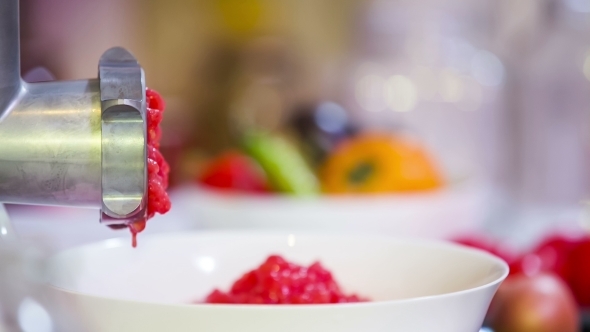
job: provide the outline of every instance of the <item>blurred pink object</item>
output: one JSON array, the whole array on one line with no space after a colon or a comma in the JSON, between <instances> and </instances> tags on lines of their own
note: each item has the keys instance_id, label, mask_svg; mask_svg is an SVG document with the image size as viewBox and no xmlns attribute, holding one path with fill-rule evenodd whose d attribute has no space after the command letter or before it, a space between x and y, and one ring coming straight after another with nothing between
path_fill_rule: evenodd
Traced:
<instances>
[{"instance_id":1,"label":"blurred pink object","mask_svg":"<svg viewBox=\"0 0 590 332\"><path fill-rule=\"evenodd\" d=\"M28 72L23 76L23 80L29 83L41 82L54 81L55 79L54 75L47 69L43 67L36 67Z\"/></svg>"}]
</instances>

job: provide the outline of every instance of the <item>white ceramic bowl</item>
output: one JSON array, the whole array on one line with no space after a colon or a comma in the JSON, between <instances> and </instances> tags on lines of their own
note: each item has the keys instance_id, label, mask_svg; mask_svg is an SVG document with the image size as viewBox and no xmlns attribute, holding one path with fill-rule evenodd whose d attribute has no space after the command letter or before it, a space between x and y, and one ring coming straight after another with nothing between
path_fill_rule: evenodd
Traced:
<instances>
[{"instance_id":1,"label":"white ceramic bowl","mask_svg":"<svg viewBox=\"0 0 590 332\"><path fill-rule=\"evenodd\" d=\"M213 232L159 235L139 238L139 248L131 249L128 239L110 240L65 251L52 258L54 273L50 289L54 302L49 306L52 312L61 314L60 331L119 332L174 332L178 331L239 332L382 332L473 332L479 329L489 304L498 286L508 274L508 267L502 260L480 251L442 242L396 240L388 237L364 236L345 236L256 233L217 233ZM275 253L300 264L309 264L318 259L331 271L345 290L370 297L374 302L353 304L282 306L232 305L190 305L192 301L201 300L214 288L226 289L243 273L257 266L269 255Z\"/></svg>"},{"instance_id":2,"label":"white ceramic bowl","mask_svg":"<svg viewBox=\"0 0 590 332\"><path fill-rule=\"evenodd\" d=\"M173 208L199 228L207 230L277 230L289 232L302 231L314 231L347 232L401 236L447 239L479 228L485 220L486 212L487 194L484 185L470 184L460 184L439 191L411 194L372 195L343 196L295 197L280 195L256 196L252 195L235 195L194 187L184 187L172 193Z\"/></svg>"}]
</instances>

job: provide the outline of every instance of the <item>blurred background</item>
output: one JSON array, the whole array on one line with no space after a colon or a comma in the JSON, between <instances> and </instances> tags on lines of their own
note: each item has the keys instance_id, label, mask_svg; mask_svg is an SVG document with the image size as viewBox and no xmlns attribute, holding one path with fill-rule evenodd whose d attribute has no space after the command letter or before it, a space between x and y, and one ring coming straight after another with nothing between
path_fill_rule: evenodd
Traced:
<instances>
[{"instance_id":1,"label":"blurred background","mask_svg":"<svg viewBox=\"0 0 590 332\"><path fill-rule=\"evenodd\" d=\"M21 1L23 73L40 66L49 70L57 79L96 77L96 63L103 50L117 44L127 47L139 58L146 72L148 85L162 93L168 105L163 125L163 151L172 167L172 186L194 182L206 161L238 145L242 134L253 128L276 132L299 131L302 142L317 145L308 160L326 153L326 137L315 138L314 121L304 117L316 111L324 115L329 143L344 121L348 131L403 132L417 138L449 183L469 181L488 191L485 221L497 231L507 231L518 220L534 219L536 223L579 218L580 207L590 188L589 112L590 62L590 1L584 0L222 0L107 0L103 1L61 0L25 0Z\"/></svg>"},{"instance_id":2,"label":"blurred background","mask_svg":"<svg viewBox=\"0 0 590 332\"><path fill-rule=\"evenodd\" d=\"M198 169L200 159L219 153L235 144L235 131L250 122L271 129L283 127L293 113L327 101L339 105L358 127L391 130L404 128L417 134L452 179L478 178L501 192L499 204L514 203L544 209L578 206L590 189L588 135L590 60L589 54L590 0L497 1L477 0L412 1L396 0L298 0L206 0L138 1L22 0L22 42L23 72L43 65L61 80L96 76L96 62L103 49L116 45L126 45L140 60L146 71L148 85L163 93L169 107L163 125L165 153L173 166L173 184L189 181Z\"/></svg>"},{"instance_id":3,"label":"blurred background","mask_svg":"<svg viewBox=\"0 0 590 332\"><path fill-rule=\"evenodd\" d=\"M315 229L341 229L448 238L477 231L524 250L555 231L584 235L590 226L585 209L590 190L590 0L83 0L21 0L22 74L43 68L60 80L97 77L97 62L103 51L118 44L132 51L144 68L148 86L160 92L168 104L162 126L162 151L171 166L172 211L166 216L154 218L147 231L229 227L297 229L296 224ZM97 211L39 207L7 206L15 227L23 238L41 238L59 248L114 236L111 230L97 224ZM309 205L293 198L314 194L320 203Z\"/></svg>"},{"instance_id":4,"label":"blurred background","mask_svg":"<svg viewBox=\"0 0 590 332\"><path fill-rule=\"evenodd\" d=\"M107 0L103 1L61 0L22 0L22 72L43 66L58 79L96 77L96 63L103 50L117 44L127 47L139 58L146 72L148 85L162 93L168 105L163 125L163 151L172 167L172 187L194 182L209 160L240 145L241 137L252 129L290 134L295 131L311 165L321 164L342 136L355 132L403 133L417 139L449 185L468 182L486 190L486 204L481 216L494 232L511 232L519 220L534 223L584 222L579 212L590 188L590 152L589 148L590 84L590 0L236 0Z\"/></svg>"}]
</instances>

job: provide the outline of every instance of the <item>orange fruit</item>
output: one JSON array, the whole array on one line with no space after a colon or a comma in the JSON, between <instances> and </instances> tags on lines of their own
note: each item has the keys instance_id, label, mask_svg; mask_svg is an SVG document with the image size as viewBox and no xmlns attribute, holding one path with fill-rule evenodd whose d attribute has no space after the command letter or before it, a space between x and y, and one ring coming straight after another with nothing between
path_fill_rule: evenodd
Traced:
<instances>
[{"instance_id":1,"label":"orange fruit","mask_svg":"<svg viewBox=\"0 0 590 332\"><path fill-rule=\"evenodd\" d=\"M323 191L329 193L378 193L419 191L439 188L443 183L441 175L428 154L422 146L407 139L401 137L384 134L365 134L346 140L334 150L321 168L320 175Z\"/></svg>"}]
</instances>

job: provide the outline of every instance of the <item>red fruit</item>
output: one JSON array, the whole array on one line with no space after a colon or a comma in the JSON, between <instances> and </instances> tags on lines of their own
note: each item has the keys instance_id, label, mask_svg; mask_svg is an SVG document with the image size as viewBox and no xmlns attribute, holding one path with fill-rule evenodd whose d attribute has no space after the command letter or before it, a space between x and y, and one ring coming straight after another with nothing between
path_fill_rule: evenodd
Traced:
<instances>
[{"instance_id":1,"label":"red fruit","mask_svg":"<svg viewBox=\"0 0 590 332\"><path fill-rule=\"evenodd\" d=\"M206 302L209 303L228 304L233 303L231 297L228 295L218 290L215 290L207 297Z\"/></svg>"},{"instance_id":2,"label":"red fruit","mask_svg":"<svg viewBox=\"0 0 590 332\"><path fill-rule=\"evenodd\" d=\"M569 252L568 256L566 257L563 269L563 276L573 293L579 305L583 307L590 307L590 239L585 239L579 241Z\"/></svg>"},{"instance_id":3,"label":"red fruit","mask_svg":"<svg viewBox=\"0 0 590 332\"><path fill-rule=\"evenodd\" d=\"M540 266L539 271L550 271L558 275L563 278L566 272L565 271L568 257L579 241L578 239L569 238L564 236L557 235L546 239L539 244L533 251L533 255L538 258Z\"/></svg>"},{"instance_id":4,"label":"red fruit","mask_svg":"<svg viewBox=\"0 0 590 332\"><path fill-rule=\"evenodd\" d=\"M201 184L221 189L231 189L239 191L256 192L267 192L271 190L266 175L254 160L247 156L239 152L231 151L223 154L211 162L205 169L198 180Z\"/></svg>"},{"instance_id":5,"label":"red fruit","mask_svg":"<svg viewBox=\"0 0 590 332\"><path fill-rule=\"evenodd\" d=\"M539 244L530 252L525 254L511 265L511 272L516 272L531 276L544 272L551 272L563 278L565 277L567 261L571 251L583 240L558 235L554 235L544 240Z\"/></svg>"},{"instance_id":6,"label":"red fruit","mask_svg":"<svg viewBox=\"0 0 590 332\"><path fill-rule=\"evenodd\" d=\"M526 254L511 266L511 274L523 274L528 276L532 276L547 272L551 272L560 277L566 282L572 291L579 305L586 307L590 307L590 238L573 238L560 235L555 235L544 240L530 253Z\"/></svg>"},{"instance_id":7,"label":"red fruit","mask_svg":"<svg viewBox=\"0 0 590 332\"><path fill-rule=\"evenodd\" d=\"M161 154L159 150L161 135L160 124L165 105L161 96L153 90L147 88L146 93L147 105L147 153L148 188L147 203L147 219L151 218L157 213L163 214L169 211L171 207L171 203L166 190L168 186L169 166ZM137 242L135 236L145 228L146 220L140 220L128 226L133 237L132 246L136 247Z\"/></svg>"},{"instance_id":8,"label":"red fruit","mask_svg":"<svg viewBox=\"0 0 590 332\"><path fill-rule=\"evenodd\" d=\"M146 92L147 104L148 154L147 158L148 166L148 219L152 217L157 213L163 214L169 211L171 204L166 190L168 186L169 166L159 151L160 139L161 135L159 126L163 115L165 104L161 96L153 90L147 88Z\"/></svg>"},{"instance_id":9,"label":"red fruit","mask_svg":"<svg viewBox=\"0 0 590 332\"><path fill-rule=\"evenodd\" d=\"M156 213L164 214L169 211L171 204L166 191L168 184L168 177L169 167L161 154L157 148L148 145L148 215L152 216Z\"/></svg>"},{"instance_id":10,"label":"red fruit","mask_svg":"<svg viewBox=\"0 0 590 332\"><path fill-rule=\"evenodd\" d=\"M563 281L557 276L553 274L539 274L532 277L522 275L509 277L500 287L492 302L486 319L495 332L525 332L529 331L542 332L578 332L579 312L572 294Z\"/></svg>"},{"instance_id":11,"label":"red fruit","mask_svg":"<svg viewBox=\"0 0 590 332\"><path fill-rule=\"evenodd\" d=\"M155 109L157 110L164 111L165 107L165 103L161 95L154 90L148 88L146 90L147 108Z\"/></svg>"},{"instance_id":12,"label":"red fruit","mask_svg":"<svg viewBox=\"0 0 590 332\"><path fill-rule=\"evenodd\" d=\"M320 263L314 263L308 268L291 263L279 256L269 256L265 262L256 269L248 272L235 282L228 293L224 293L216 289L204 299L206 303L262 304L317 304L363 302L367 300L355 295L347 295L343 293L329 271L322 267Z\"/></svg>"},{"instance_id":13,"label":"red fruit","mask_svg":"<svg viewBox=\"0 0 590 332\"><path fill-rule=\"evenodd\" d=\"M255 288L258 282L258 277L255 271L252 271L245 274L232 285L231 292L234 293L246 293L250 291Z\"/></svg>"}]
</instances>

